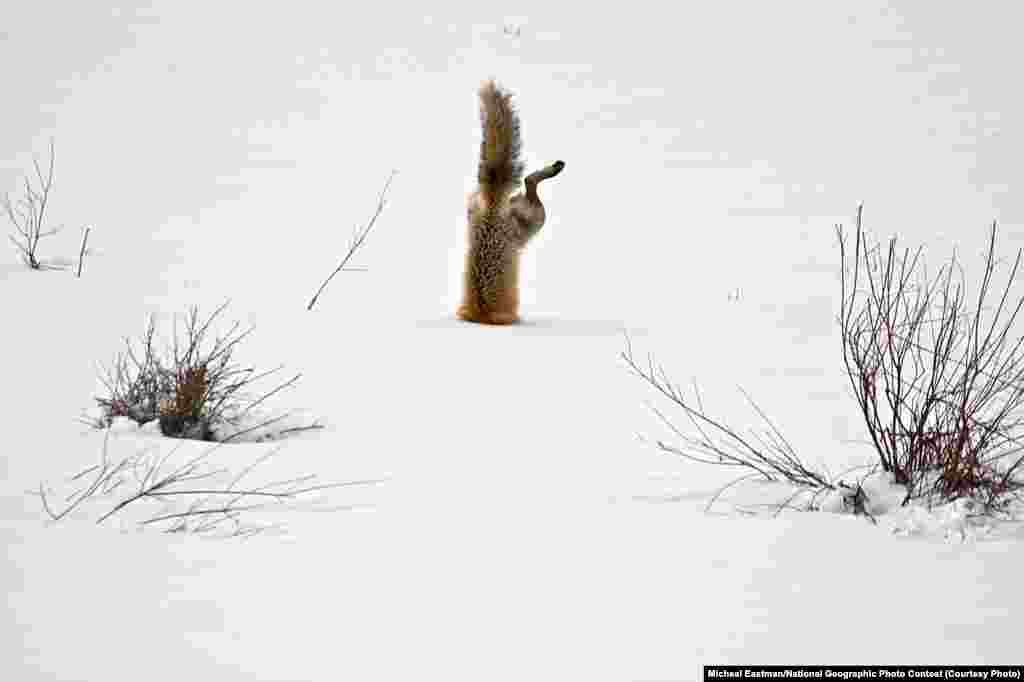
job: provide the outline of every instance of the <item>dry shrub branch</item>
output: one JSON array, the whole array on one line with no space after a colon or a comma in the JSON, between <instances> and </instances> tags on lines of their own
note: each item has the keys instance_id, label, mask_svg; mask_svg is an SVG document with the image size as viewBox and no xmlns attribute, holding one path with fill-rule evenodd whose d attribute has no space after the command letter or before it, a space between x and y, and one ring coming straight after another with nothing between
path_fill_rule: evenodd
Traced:
<instances>
[{"instance_id":1,"label":"dry shrub branch","mask_svg":"<svg viewBox=\"0 0 1024 682\"><path fill-rule=\"evenodd\" d=\"M280 448L273 449L237 471L217 465L213 460L222 444L215 445L192 457L183 457L179 444L162 454L157 450L138 450L119 458L109 453L110 430L105 435L100 462L73 475L56 490L40 484L38 492L44 511L52 522L60 521L88 506L101 508L95 515L95 523L100 524L133 510L132 521L142 527L155 527L167 532L214 533L221 535L246 535L271 529L274 524L256 522L250 512L306 501L317 502L317 494L332 489L381 483L385 479L369 479L330 483L323 483L315 473L291 478L250 481L258 467L280 452Z\"/></svg>"},{"instance_id":2,"label":"dry shrub branch","mask_svg":"<svg viewBox=\"0 0 1024 682\"><path fill-rule=\"evenodd\" d=\"M836 489L824 475L806 466L800 459L791 444L772 420L741 387L740 390L748 404L762 422L762 428L745 433L726 424L706 411L698 386L693 384L693 400L689 399L681 387L671 380L664 368L649 354L645 363L638 361L634 356L630 339L626 335L624 351L620 355L630 370L668 400L671 405L679 410L689 423L691 429L684 431L660 409L652 405L651 409L675 437L675 442L655 441L658 449L694 462L717 466L744 469L751 473L733 482L753 477L766 481L784 481L802 490L826 491Z\"/></svg>"}]
</instances>

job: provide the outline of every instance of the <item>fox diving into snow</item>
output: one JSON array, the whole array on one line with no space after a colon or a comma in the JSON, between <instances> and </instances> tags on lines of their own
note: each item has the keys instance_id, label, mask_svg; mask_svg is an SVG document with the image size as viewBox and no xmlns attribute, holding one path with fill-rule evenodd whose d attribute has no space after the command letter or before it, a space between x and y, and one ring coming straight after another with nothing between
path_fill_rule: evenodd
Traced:
<instances>
[{"instance_id":1,"label":"fox diving into snow","mask_svg":"<svg viewBox=\"0 0 1024 682\"><path fill-rule=\"evenodd\" d=\"M512 196L522 180L524 165L521 159L520 122L509 93L501 89L492 79L479 88L480 110L483 136L478 169L478 189L468 199L468 249L465 262L463 300L456 314L464 321L500 325L518 322L519 293L518 288L519 254L527 243L542 227L546 218L545 209L537 193L539 183L558 175L566 165L560 160L526 176L524 191Z\"/></svg>"}]
</instances>

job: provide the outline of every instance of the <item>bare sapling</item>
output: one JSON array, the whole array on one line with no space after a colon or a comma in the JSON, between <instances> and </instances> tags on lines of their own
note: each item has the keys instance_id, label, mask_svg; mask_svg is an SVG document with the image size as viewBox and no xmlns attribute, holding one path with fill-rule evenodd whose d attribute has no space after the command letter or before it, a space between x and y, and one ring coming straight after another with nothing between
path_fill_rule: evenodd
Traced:
<instances>
[{"instance_id":1,"label":"bare sapling","mask_svg":"<svg viewBox=\"0 0 1024 682\"><path fill-rule=\"evenodd\" d=\"M13 198L5 193L2 199L2 209L14 229L9 238L25 265L34 270L56 269L56 266L44 264L39 258L39 247L42 239L53 235L60 231L61 227L47 227L46 218L53 186L55 153L53 140L50 141L48 165L44 171L38 159L33 159L35 177L25 176L21 195Z\"/></svg>"}]
</instances>

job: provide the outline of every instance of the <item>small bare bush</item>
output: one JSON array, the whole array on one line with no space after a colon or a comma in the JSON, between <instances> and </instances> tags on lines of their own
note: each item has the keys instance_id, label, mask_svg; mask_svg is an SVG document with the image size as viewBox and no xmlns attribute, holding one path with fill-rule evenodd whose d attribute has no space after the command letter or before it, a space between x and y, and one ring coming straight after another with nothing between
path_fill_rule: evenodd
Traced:
<instances>
[{"instance_id":1,"label":"small bare bush","mask_svg":"<svg viewBox=\"0 0 1024 682\"><path fill-rule=\"evenodd\" d=\"M46 224L46 215L53 185L54 167L54 146L51 139L49 151L49 160L45 172L37 159L33 160L35 178L25 177L22 196L13 199L5 193L2 203L3 210L14 229L9 238L25 265L36 270L54 268L40 261L38 253L40 240L57 233L60 228L49 228Z\"/></svg>"},{"instance_id":2,"label":"small bare bush","mask_svg":"<svg viewBox=\"0 0 1024 682\"><path fill-rule=\"evenodd\" d=\"M843 357L850 384L882 468L907 489L904 504L915 498L937 498L943 502L966 497L981 501L989 511L997 508L1023 486L1019 476L1024 463L1021 410L1024 405L1024 338L1013 334L1024 300L1010 295L1021 265L1022 255L1018 250L1004 286L995 285L997 224L990 229L980 286L973 296L969 294L964 272L955 254L930 277L922 263L922 250L898 249L895 236L885 245L868 246L862 223L862 207L858 207L852 248L842 226L836 226L842 265L840 325Z\"/></svg>"},{"instance_id":3,"label":"small bare bush","mask_svg":"<svg viewBox=\"0 0 1024 682\"><path fill-rule=\"evenodd\" d=\"M684 432L664 412L651 405L652 411L675 436L674 442L656 441L658 449L694 462L748 471L726 487L750 478L785 482L797 488L797 494L781 505L780 509L801 494L807 493L808 502L804 508L813 508L817 497L826 491L837 489L825 476L803 464L790 443L763 410L741 388L744 397L762 423L762 429L744 433L724 423L706 410L698 387L694 383L692 399L688 398L682 388L672 381L663 367L650 354L642 364L635 357L627 335L626 348L620 355L630 370L665 398L690 424L692 431ZM717 494L709 503L709 507L718 498Z\"/></svg>"},{"instance_id":4,"label":"small bare bush","mask_svg":"<svg viewBox=\"0 0 1024 682\"><path fill-rule=\"evenodd\" d=\"M193 305L182 319L175 317L171 341L161 349L157 347L155 319L151 317L140 343L125 339L125 348L101 373L100 380L107 395L95 398L102 414L95 426L108 427L115 417L127 417L141 425L157 420L162 433L167 436L204 440L231 440L284 419L287 413L253 421L258 409L271 397L297 382L302 375L296 375L266 390L255 392L255 385L281 371L282 366L263 372L238 364L233 357L237 348L253 329L243 329L236 320L225 333L217 334L212 329L228 305L224 303L204 319ZM288 428L290 432L320 427L316 423L306 426Z\"/></svg>"}]
</instances>

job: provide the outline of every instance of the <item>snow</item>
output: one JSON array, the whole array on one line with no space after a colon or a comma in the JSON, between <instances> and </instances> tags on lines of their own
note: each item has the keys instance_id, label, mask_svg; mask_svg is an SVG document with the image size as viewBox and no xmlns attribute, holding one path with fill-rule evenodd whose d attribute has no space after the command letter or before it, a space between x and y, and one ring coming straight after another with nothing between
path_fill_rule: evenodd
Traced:
<instances>
[{"instance_id":1,"label":"snow","mask_svg":"<svg viewBox=\"0 0 1024 682\"><path fill-rule=\"evenodd\" d=\"M837 472L873 461L840 367L835 222L850 223L862 199L866 228L944 256L957 244L969 271L992 219L999 219L1004 254L1021 246L1020 131L1001 124L1024 116L1013 87L1022 57L1011 9L858 4L855 11L810 1L672 10L662 4L579 11L528 2L507 18L487 7L438 6L429 18L391 6L206 4L158 2L146 7L61 6L59 21L44 3L20 3L0 34L0 64L9 65L0 146L0 188L12 191L53 136L57 156L51 220L66 227L40 246L49 263L76 263L82 228L92 226L84 271L27 272L12 251L0 257L4 395L0 437L0 580L8 596L0 623L0 680L699 680L702 664L866 663L1006 664L1018 659L1024 526L979 519L964 505L899 507L899 489L860 471L877 525L825 497L821 513L748 511L789 496L778 485L739 485L706 510L709 501L736 474L680 461L652 447L669 436L645 404L657 399L619 360L627 332L638 355L653 353L679 383L697 377L707 403L730 424L755 425L736 385L753 395L809 464ZM110 455L199 456L210 444L173 441L128 422L98 432L79 421L100 389L96 373L154 313L164 325L195 303L208 312L230 298L224 319L256 327L237 352L241 363L303 375L274 405L325 425L284 439L226 444L210 457L234 472L277 448L258 475L380 482L327 490L310 504L272 505L250 517L275 529L243 538L157 532L134 506L96 525L113 500L96 499L57 524L47 521L37 491L67 489L67 478ZM549 220L523 261L522 325L490 329L457 322L466 194L472 187L479 136L475 88L492 75L517 93L528 167L564 158L567 170L542 188ZM390 170L398 170L378 225L352 263L367 271L339 273L310 313L304 306L369 216Z\"/></svg>"}]
</instances>

